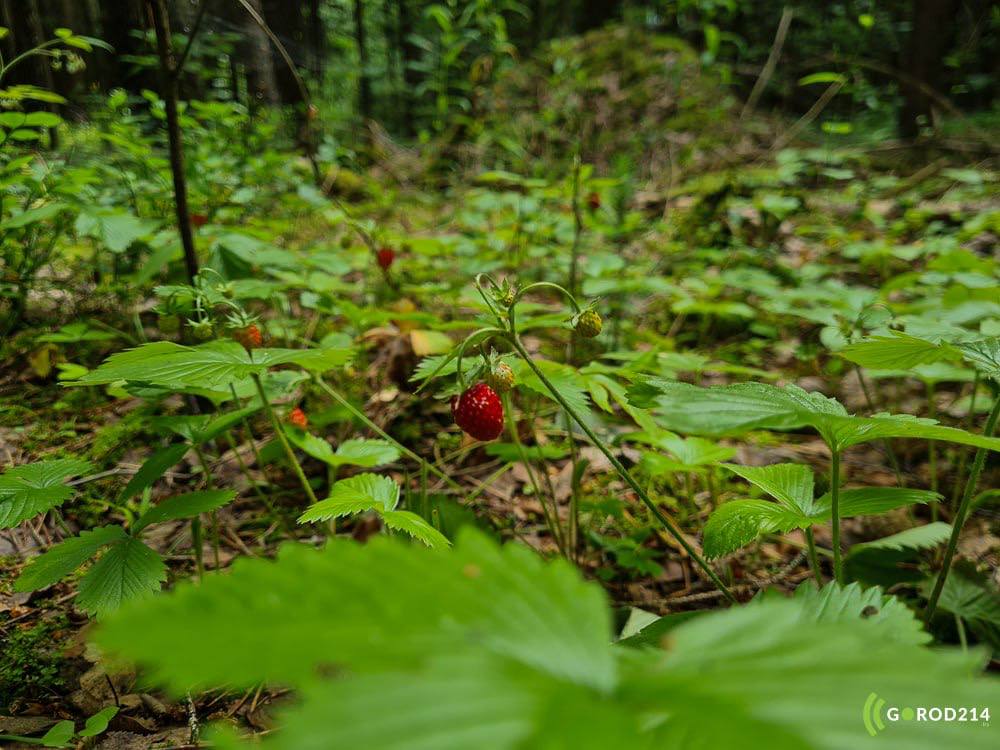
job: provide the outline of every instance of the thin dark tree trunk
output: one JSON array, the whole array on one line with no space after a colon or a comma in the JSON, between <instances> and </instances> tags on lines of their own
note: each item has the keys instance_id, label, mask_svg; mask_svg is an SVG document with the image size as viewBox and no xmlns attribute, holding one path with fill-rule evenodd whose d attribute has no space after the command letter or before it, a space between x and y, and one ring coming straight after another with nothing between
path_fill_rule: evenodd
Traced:
<instances>
[{"instance_id":1,"label":"thin dark tree trunk","mask_svg":"<svg viewBox=\"0 0 1000 750\"><path fill-rule=\"evenodd\" d=\"M900 68L915 80L938 92L942 90L942 72L945 68L943 60L952 43L955 26L954 19L960 8L960 0L913 0L912 26L903 55ZM933 100L921 87L902 82L901 87L903 103L898 114L898 128L900 136L910 139L919 135L921 123L932 124Z\"/></svg>"},{"instance_id":2,"label":"thin dark tree trunk","mask_svg":"<svg viewBox=\"0 0 1000 750\"><path fill-rule=\"evenodd\" d=\"M410 0L397 0L396 4L397 12L397 45L400 51L400 63L402 70L402 87L401 98L405 132L412 136L416 133L413 107L414 93L419 83L419 75L412 65L419 57L419 50L410 38L413 32L413 23L410 5Z\"/></svg>"},{"instance_id":3,"label":"thin dark tree trunk","mask_svg":"<svg viewBox=\"0 0 1000 750\"><path fill-rule=\"evenodd\" d=\"M358 94L358 107L361 118L366 122L372 118L372 112L373 104L370 78L368 72L368 57L366 43L363 0L355 0L354 5L355 38L357 49L359 65Z\"/></svg>"},{"instance_id":4,"label":"thin dark tree trunk","mask_svg":"<svg viewBox=\"0 0 1000 750\"><path fill-rule=\"evenodd\" d=\"M165 103L170 161L173 180L176 216L184 254L185 265L189 281L193 284L199 268L188 208L183 149L178 116L178 86L170 34L169 20L165 0L146 0L153 21L160 63L162 95Z\"/></svg>"}]
</instances>

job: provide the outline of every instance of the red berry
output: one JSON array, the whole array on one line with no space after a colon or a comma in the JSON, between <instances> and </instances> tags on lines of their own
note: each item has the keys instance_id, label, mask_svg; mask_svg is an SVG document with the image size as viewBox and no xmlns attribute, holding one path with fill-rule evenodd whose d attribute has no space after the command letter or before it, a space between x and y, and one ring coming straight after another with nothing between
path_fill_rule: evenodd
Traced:
<instances>
[{"instance_id":1,"label":"red berry","mask_svg":"<svg viewBox=\"0 0 1000 750\"><path fill-rule=\"evenodd\" d=\"M259 348L263 342L263 336L259 327L255 324L250 324L244 328L236 331L232 337L244 346L248 350Z\"/></svg>"},{"instance_id":2,"label":"red berry","mask_svg":"<svg viewBox=\"0 0 1000 750\"><path fill-rule=\"evenodd\" d=\"M596 192L591 192L587 197L587 203L590 210L594 211L598 210L601 206L601 199L600 195Z\"/></svg>"},{"instance_id":3,"label":"red berry","mask_svg":"<svg viewBox=\"0 0 1000 750\"><path fill-rule=\"evenodd\" d=\"M383 247L377 251L377 263L383 270L387 270L393 263L395 258L395 253L390 247Z\"/></svg>"},{"instance_id":4,"label":"red berry","mask_svg":"<svg viewBox=\"0 0 1000 750\"><path fill-rule=\"evenodd\" d=\"M489 385L481 382L469 388L459 397L452 398L452 414L457 425L473 438L484 441L496 439L503 430L503 407L499 396Z\"/></svg>"},{"instance_id":5,"label":"red berry","mask_svg":"<svg viewBox=\"0 0 1000 750\"><path fill-rule=\"evenodd\" d=\"M199 228L206 224L208 220L206 215L198 213L194 213L190 215L190 222L195 228Z\"/></svg>"},{"instance_id":6,"label":"red berry","mask_svg":"<svg viewBox=\"0 0 1000 750\"><path fill-rule=\"evenodd\" d=\"M308 419L306 413L299 407L294 407L287 417L287 421L294 426L304 430L308 425Z\"/></svg>"}]
</instances>

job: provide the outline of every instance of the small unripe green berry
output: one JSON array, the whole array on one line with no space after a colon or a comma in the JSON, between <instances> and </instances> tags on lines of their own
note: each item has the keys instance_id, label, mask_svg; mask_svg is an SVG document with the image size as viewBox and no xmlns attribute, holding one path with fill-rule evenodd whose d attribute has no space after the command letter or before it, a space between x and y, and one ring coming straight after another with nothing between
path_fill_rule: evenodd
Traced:
<instances>
[{"instance_id":1,"label":"small unripe green berry","mask_svg":"<svg viewBox=\"0 0 1000 750\"><path fill-rule=\"evenodd\" d=\"M510 366L503 362L497 362L486 374L485 379L486 383L498 393L505 393L511 390L515 384L515 375Z\"/></svg>"},{"instance_id":2,"label":"small unripe green berry","mask_svg":"<svg viewBox=\"0 0 1000 750\"><path fill-rule=\"evenodd\" d=\"M576 318L574 327L577 333L585 338L593 338L597 336L601 333L603 325L602 319L598 312L591 308L580 313Z\"/></svg>"}]
</instances>

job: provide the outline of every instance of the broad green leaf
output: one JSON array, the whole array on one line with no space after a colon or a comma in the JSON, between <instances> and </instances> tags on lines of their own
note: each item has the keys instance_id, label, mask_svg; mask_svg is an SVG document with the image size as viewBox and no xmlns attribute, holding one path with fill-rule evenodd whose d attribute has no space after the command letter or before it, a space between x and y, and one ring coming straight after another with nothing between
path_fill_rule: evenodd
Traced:
<instances>
[{"instance_id":1,"label":"broad green leaf","mask_svg":"<svg viewBox=\"0 0 1000 750\"><path fill-rule=\"evenodd\" d=\"M75 733L75 725L73 721L69 720L62 720L53 725L39 741L45 747L68 747Z\"/></svg>"},{"instance_id":2,"label":"broad green leaf","mask_svg":"<svg viewBox=\"0 0 1000 750\"><path fill-rule=\"evenodd\" d=\"M70 210L70 206L60 202L53 202L18 213L13 214L10 218L0 222L0 230L7 230L24 227L36 223L49 221L61 213Z\"/></svg>"},{"instance_id":3,"label":"broad green leaf","mask_svg":"<svg viewBox=\"0 0 1000 750\"><path fill-rule=\"evenodd\" d=\"M813 500L813 473L808 467L796 464L777 464L761 467L752 467L724 464L726 468L742 477L779 501L772 503L760 500L734 500L721 505L710 517L704 528L704 548L706 556L712 559L728 554L766 534L787 532L793 529L828 523L833 519L830 493ZM845 489L840 494L840 514L841 518L859 515L884 513L907 505L937 501L940 497L937 493L915 489L874 487Z\"/></svg>"},{"instance_id":4,"label":"broad green leaf","mask_svg":"<svg viewBox=\"0 0 1000 750\"><path fill-rule=\"evenodd\" d=\"M942 497L936 492L908 488L888 487L867 487L842 490L840 494L840 516L845 517L861 515L873 515L887 512L907 505L922 504L939 501ZM829 492L816 500L816 510L813 515L828 521L831 517L831 498Z\"/></svg>"},{"instance_id":5,"label":"broad green leaf","mask_svg":"<svg viewBox=\"0 0 1000 750\"><path fill-rule=\"evenodd\" d=\"M28 519L62 504L73 494L73 489L64 483L68 478L91 471L91 463L77 459L47 459L13 468L0 475L0 529L11 528Z\"/></svg>"},{"instance_id":6,"label":"broad green leaf","mask_svg":"<svg viewBox=\"0 0 1000 750\"><path fill-rule=\"evenodd\" d=\"M104 546L128 538L121 526L113 525L82 531L78 536L67 539L51 548L41 555L33 559L23 570L13 586L17 592L34 591L51 585L73 572L91 558Z\"/></svg>"},{"instance_id":7,"label":"broad green leaf","mask_svg":"<svg viewBox=\"0 0 1000 750\"><path fill-rule=\"evenodd\" d=\"M202 490L174 496L165 499L142 515L132 526L132 533L136 534L149 525L166 521L188 518L192 518L206 512L212 511L229 503L236 497L236 492L232 490Z\"/></svg>"},{"instance_id":8,"label":"broad green leaf","mask_svg":"<svg viewBox=\"0 0 1000 750\"><path fill-rule=\"evenodd\" d=\"M176 464L192 447L186 443L179 443L160 450L152 454L142 465L129 481L118 497L118 501L122 502L140 493L161 478L167 470Z\"/></svg>"},{"instance_id":9,"label":"broad green leaf","mask_svg":"<svg viewBox=\"0 0 1000 750\"><path fill-rule=\"evenodd\" d=\"M612 638L610 614L601 588L583 581L576 570L561 560L546 564L531 550L512 544L501 548L478 533L464 529L455 548L440 551L379 536L364 545L334 538L320 551L293 544L282 547L277 561L240 559L227 576L209 576L198 585L181 584L169 594L130 606L104 624L97 637L105 647L147 665L153 676L182 692L196 685L250 686L265 681L297 685L314 681L317 663L343 667L355 673L418 668L432 653L444 654L465 643L554 677L605 691L615 683L615 664L608 646Z\"/></svg>"},{"instance_id":10,"label":"broad green leaf","mask_svg":"<svg viewBox=\"0 0 1000 750\"><path fill-rule=\"evenodd\" d=\"M80 580L78 588L77 605L89 613L102 617L119 608L123 602L144 597L158 591L166 578L167 568L158 554L137 538L127 537L110 546Z\"/></svg>"},{"instance_id":11,"label":"broad green leaf","mask_svg":"<svg viewBox=\"0 0 1000 750\"><path fill-rule=\"evenodd\" d=\"M880 636L897 617L871 622L861 615L809 623L802 603L792 600L735 608L693 619L670 632L669 649L651 662L650 651L632 651L618 696L629 705L640 704L663 721L651 730L656 735L652 747L707 748L767 747L782 750L840 750L877 744L867 736L861 715L867 695L874 692L894 706L993 705L987 696L1000 695L1000 685L989 679L969 680L968 675L981 667L981 654L944 653L917 646L908 637L894 640ZM928 750L948 746L988 748L996 744L992 728L957 723L889 722L877 741L878 746L907 750Z\"/></svg>"},{"instance_id":12,"label":"broad green leaf","mask_svg":"<svg viewBox=\"0 0 1000 750\"><path fill-rule=\"evenodd\" d=\"M846 346L837 353L850 361L869 369L897 369L908 370L918 365L947 361L955 361L961 356L958 350L946 343L937 343L893 330L889 336L877 336Z\"/></svg>"},{"instance_id":13,"label":"broad green leaf","mask_svg":"<svg viewBox=\"0 0 1000 750\"><path fill-rule=\"evenodd\" d=\"M939 606L944 610L971 622L980 621L1000 628L1000 593L985 580L977 580L973 571L967 571L957 566L949 575L940 596ZM925 595L929 594L934 582L933 578L928 580L923 588Z\"/></svg>"},{"instance_id":14,"label":"broad green leaf","mask_svg":"<svg viewBox=\"0 0 1000 750\"><path fill-rule=\"evenodd\" d=\"M703 550L707 559L714 559L731 553L767 533L783 533L809 523L798 512L784 507L776 503L760 500L735 500L723 504L714 512L704 526Z\"/></svg>"},{"instance_id":15,"label":"broad green leaf","mask_svg":"<svg viewBox=\"0 0 1000 750\"><path fill-rule=\"evenodd\" d=\"M586 381L575 369L567 365L549 360L535 360L534 363L571 407L580 415L589 412L589 404L586 391ZM532 390L550 400L555 401L552 394L529 367L518 359L513 365L518 385Z\"/></svg>"},{"instance_id":16,"label":"broad green leaf","mask_svg":"<svg viewBox=\"0 0 1000 750\"><path fill-rule=\"evenodd\" d=\"M277 349L260 349L249 352L235 341L222 340L191 347L163 341L150 343L112 355L100 366L75 382L84 385L108 384L123 380L175 387L220 388L255 374L261 374L273 365L293 363L310 370L323 371L346 363L352 357L349 349L299 350Z\"/></svg>"},{"instance_id":17,"label":"broad green leaf","mask_svg":"<svg viewBox=\"0 0 1000 750\"><path fill-rule=\"evenodd\" d=\"M311 456L332 466L352 465L370 468L394 462L399 458L400 452L393 444L385 440L375 439L353 439L345 441L334 451L327 441L302 430L286 429L286 435L292 443Z\"/></svg>"},{"instance_id":18,"label":"broad green leaf","mask_svg":"<svg viewBox=\"0 0 1000 750\"><path fill-rule=\"evenodd\" d=\"M940 425L933 420L921 419L908 415L877 414L870 417L851 416L836 400L789 385L783 388L761 383L749 383L703 388L680 382L651 379L634 385L629 392L629 399L639 407L657 407L657 420L664 427L684 433L714 435L741 434L753 429L791 430L812 426L833 450L841 451L847 447L879 439L895 437L939 440L985 448L994 451L1000 450L1000 439L987 437Z\"/></svg>"},{"instance_id":19,"label":"broad green leaf","mask_svg":"<svg viewBox=\"0 0 1000 750\"><path fill-rule=\"evenodd\" d=\"M796 600L803 604L803 621L834 624L855 620L861 620L878 625L878 633L888 640L920 645L929 643L931 638L913 612L900 600L894 596L884 594L879 587L862 588L857 582L842 586L830 582L818 591L810 581L798 586L795 593Z\"/></svg>"},{"instance_id":20,"label":"broad green leaf","mask_svg":"<svg viewBox=\"0 0 1000 750\"><path fill-rule=\"evenodd\" d=\"M118 706L109 706L94 714L87 719L84 727L78 734L79 737L95 737L101 734L107 729L110 722L117 714L120 709Z\"/></svg>"},{"instance_id":21,"label":"broad green leaf","mask_svg":"<svg viewBox=\"0 0 1000 750\"><path fill-rule=\"evenodd\" d=\"M416 539L431 548L447 548L451 543L447 538L420 516L408 511L389 510L380 512L380 516L387 527L394 530L401 531Z\"/></svg>"},{"instance_id":22,"label":"broad green leaf","mask_svg":"<svg viewBox=\"0 0 1000 750\"><path fill-rule=\"evenodd\" d=\"M347 749L388 750L419 748L426 750L502 750L515 747L531 734L549 691L536 673L535 684L497 660L463 655L438 660L419 672L389 672L336 681L312 687L300 707L287 713L286 727L266 745L267 750Z\"/></svg>"},{"instance_id":23,"label":"broad green leaf","mask_svg":"<svg viewBox=\"0 0 1000 750\"><path fill-rule=\"evenodd\" d=\"M814 476L810 467L800 464L784 463L758 467L753 467L730 464L723 464L723 467L743 478L777 500L788 509L796 511L805 516L812 514L814 509Z\"/></svg>"},{"instance_id":24,"label":"broad green leaf","mask_svg":"<svg viewBox=\"0 0 1000 750\"><path fill-rule=\"evenodd\" d=\"M936 522L905 530L884 538L852 546L845 557L845 572L848 578L878 585L891 586L902 582L917 583L923 580L924 574L916 564L920 551L932 549L945 543L950 535L951 525L944 523Z\"/></svg>"},{"instance_id":25,"label":"broad green leaf","mask_svg":"<svg viewBox=\"0 0 1000 750\"><path fill-rule=\"evenodd\" d=\"M1000 382L1000 337L994 337L974 342L966 343L957 345L961 352L964 359L970 363L984 375Z\"/></svg>"},{"instance_id":26,"label":"broad green leaf","mask_svg":"<svg viewBox=\"0 0 1000 750\"><path fill-rule=\"evenodd\" d=\"M337 482L333 485L329 497L314 504L299 517L298 522L323 521L368 510L391 511L398 505L400 487L389 477L371 473L363 473Z\"/></svg>"}]
</instances>

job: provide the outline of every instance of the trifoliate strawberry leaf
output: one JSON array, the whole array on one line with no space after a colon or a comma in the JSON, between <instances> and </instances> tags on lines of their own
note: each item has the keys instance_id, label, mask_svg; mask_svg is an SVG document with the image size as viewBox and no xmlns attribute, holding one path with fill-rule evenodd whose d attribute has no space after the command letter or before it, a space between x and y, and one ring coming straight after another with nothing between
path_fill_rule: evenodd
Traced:
<instances>
[{"instance_id":1,"label":"trifoliate strawberry leaf","mask_svg":"<svg viewBox=\"0 0 1000 750\"><path fill-rule=\"evenodd\" d=\"M37 590L51 585L73 572L91 558L104 546L128 538L121 526L113 525L82 531L78 536L67 539L52 547L41 555L31 560L14 583L15 591L24 592Z\"/></svg>"},{"instance_id":2,"label":"trifoliate strawberry leaf","mask_svg":"<svg viewBox=\"0 0 1000 750\"><path fill-rule=\"evenodd\" d=\"M66 479L88 472L92 468L90 463L77 459L48 459L10 469L0 476L0 529L11 528L28 519L62 504L73 494L73 489L65 484Z\"/></svg>"},{"instance_id":3,"label":"trifoliate strawberry leaf","mask_svg":"<svg viewBox=\"0 0 1000 750\"><path fill-rule=\"evenodd\" d=\"M352 355L351 349L259 349L247 352L238 342L223 340L192 347L163 341L150 343L112 355L97 368L72 383L83 385L93 385L127 381L174 387L220 388L244 379L253 374L262 374L270 367L281 364L297 364L305 369L320 372L346 363Z\"/></svg>"},{"instance_id":4,"label":"trifoliate strawberry leaf","mask_svg":"<svg viewBox=\"0 0 1000 750\"><path fill-rule=\"evenodd\" d=\"M370 510L383 511L393 511L398 503L400 490L399 485L389 477L371 473L363 473L337 482L333 485L329 497L314 504L297 519L301 523L313 521L325 521Z\"/></svg>"},{"instance_id":5,"label":"trifoliate strawberry leaf","mask_svg":"<svg viewBox=\"0 0 1000 750\"><path fill-rule=\"evenodd\" d=\"M394 462L400 457L400 450L386 440L372 439L353 439L342 442L335 451L326 440L305 431L296 429L286 429L286 435L293 444L311 456L332 466L352 465L370 468Z\"/></svg>"},{"instance_id":6,"label":"trifoliate strawberry leaf","mask_svg":"<svg viewBox=\"0 0 1000 750\"><path fill-rule=\"evenodd\" d=\"M160 556L137 538L127 537L114 543L87 572L80 580L76 603L81 609L100 617L114 611L125 601L142 598L160 590L162 582L166 579L167 568Z\"/></svg>"}]
</instances>

